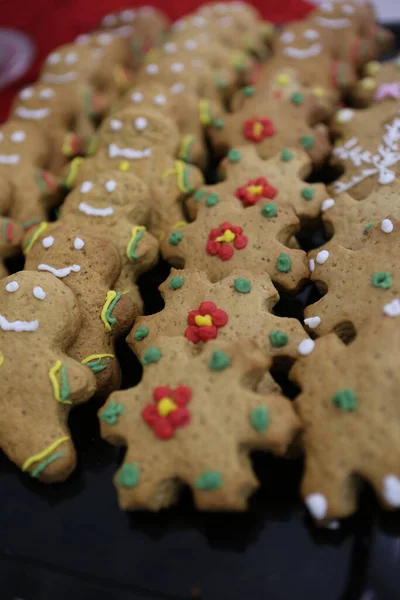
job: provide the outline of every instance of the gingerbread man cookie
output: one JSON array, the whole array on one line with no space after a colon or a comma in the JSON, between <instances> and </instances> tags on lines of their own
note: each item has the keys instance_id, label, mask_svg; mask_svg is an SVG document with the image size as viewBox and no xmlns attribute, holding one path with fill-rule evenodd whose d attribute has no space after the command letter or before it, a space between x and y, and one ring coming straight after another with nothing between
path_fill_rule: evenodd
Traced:
<instances>
[{"instance_id":1,"label":"gingerbread man cookie","mask_svg":"<svg viewBox=\"0 0 400 600\"><path fill-rule=\"evenodd\" d=\"M289 401L278 395L261 395L253 391L268 366L268 361L253 343L244 341L235 345L220 342L210 342L200 356L192 356L188 340L160 338L158 362L145 365L142 381L137 387L112 394L99 415L102 438L114 444L128 446L124 461L114 480L122 509L146 509L156 511L177 501L182 483L190 486L196 507L203 510L246 510L249 496L259 487L248 458L249 450L267 450L282 456L301 426ZM220 446L211 451L213 441Z\"/></svg>"},{"instance_id":2,"label":"gingerbread man cookie","mask_svg":"<svg viewBox=\"0 0 400 600\"><path fill-rule=\"evenodd\" d=\"M81 321L76 297L64 284L48 273L25 271L8 276L0 282L0 358L1 388L0 447L11 460L32 477L47 483L65 480L75 468L76 456L68 427L68 413L73 405L86 401L93 395L95 388L94 376L88 369L66 354L78 333Z\"/></svg>"}]
</instances>

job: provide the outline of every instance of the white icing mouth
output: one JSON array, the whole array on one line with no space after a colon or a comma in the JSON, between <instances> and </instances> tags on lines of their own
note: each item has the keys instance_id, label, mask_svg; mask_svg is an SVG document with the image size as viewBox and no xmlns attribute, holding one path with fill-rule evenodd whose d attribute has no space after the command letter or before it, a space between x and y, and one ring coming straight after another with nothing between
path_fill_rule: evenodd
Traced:
<instances>
[{"instance_id":1,"label":"white icing mouth","mask_svg":"<svg viewBox=\"0 0 400 600\"><path fill-rule=\"evenodd\" d=\"M78 73L74 71L72 71L64 74L56 75L58 74L47 73L43 74L42 79L42 81L44 81L48 83L60 84L72 82L72 81L76 80Z\"/></svg>"},{"instance_id":2,"label":"white icing mouth","mask_svg":"<svg viewBox=\"0 0 400 600\"><path fill-rule=\"evenodd\" d=\"M112 215L114 213L114 209L111 207L101 208L97 208L90 205L85 202L81 202L78 207L81 212L87 215L92 216L97 216L104 217Z\"/></svg>"},{"instance_id":3,"label":"white icing mouth","mask_svg":"<svg viewBox=\"0 0 400 600\"><path fill-rule=\"evenodd\" d=\"M351 23L349 19L344 18L340 19L333 19L322 17L317 17L316 20L318 24L322 27L332 29L340 29L348 27Z\"/></svg>"},{"instance_id":4,"label":"white icing mouth","mask_svg":"<svg viewBox=\"0 0 400 600\"><path fill-rule=\"evenodd\" d=\"M145 158L151 157L152 152L151 148L147 148L143 150L138 150L131 148L121 148L116 144L114 143L109 145L109 157L111 158L122 157L131 160L135 160Z\"/></svg>"},{"instance_id":5,"label":"white icing mouth","mask_svg":"<svg viewBox=\"0 0 400 600\"><path fill-rule=\"evenodd\" d=\"M71 272L79 272L80 270L80 266L76 264L59 269L57 269L49 265L45 264L41 264L39 265L38 266L38 270L41 271L47 271L59 278L63 278L68 276Z\"/></svg>"},{"instance_id":6,"label":"white icing mouth","mask_svg":"<svg viewBox=\"0 0 400 600\"><path fill-rule=\"evenodd\" d=\"M7 165L13 165L18 164L20 159L20 155L16 154L6 155L2 154L4 155L0 155L0 164Z\"/></svg>"},{"instance_id":7,"label":"white icing mouth","mask_svg":"<svg viewBox=\"0 0 400 600\"><path fill-rule=\"evenodd\" d=\"M283 52L287 56L291 58L300 59L306 59L320 54L322 50L322 46L319 44L314 44L307 49L302 49L291 47L284 48Z\"/></svg>"},{"instance_id":8,"label":"white icing mouth","mask_svg":"<svg viewBox=\"0 0 400 600\"><path fill-rule=\"evenodd\" d=\"M47 108L37 109L30 109L21 106L16 109L15 112L16 115L23 119L37 120L41 120L47 117L51 114L51 109Z\"/></svg>"},{"instance_id":9,"label":"white icing mouth","mask_svg":"<svg viewBox=\"0 0 400 600\"><path fill-rule=\"evenodd\" d=\"M4 316L0 314L0 328L4 331L27 332L29 332L37 330L39 326L39 320L27 321L23 321L19 320L13 321L8 321Z\"/></svg>"}]
</instances>

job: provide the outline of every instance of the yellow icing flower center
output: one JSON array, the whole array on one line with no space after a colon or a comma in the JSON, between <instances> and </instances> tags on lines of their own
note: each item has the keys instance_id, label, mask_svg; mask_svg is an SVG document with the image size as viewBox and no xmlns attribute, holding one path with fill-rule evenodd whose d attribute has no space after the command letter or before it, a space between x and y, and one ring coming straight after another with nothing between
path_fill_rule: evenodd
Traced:
<instances>
[{"instance_id":1,"label":"yellow icing flower center","mask_svg":"<svg viewBox=\"0 0 400 600\"><path fill-rule=\"evenodd\" d=\"M276 76L276 80L278 84L282 86L286 86L289 82L289 77L287 74L281 73Z\"/></svg>"},{"instance_id":2,"label":"yellow icing flower center","mask_svg":"<svg viewBox=\"0 0 400 600\"><path fill-rule=\"evenodd\" d=\"M263 126L262 123L258 122L256 122L253 126L253 132L254 136L259 137L261 134L263 130Z\"/></svg>"},{"instance_id":3,"label":"yellow icing flower center","mask_svg":"<svg viewBox=\"0 0 400 600\"><path fill-rule=\"evenodd\" d=\"M196 325L200 327L205 326L212 326L212 320L211 315L207 314L205 315L196 315L195 317L195 321Z\"/></svg>"},{"instance_id":4,"label":"yellow icing flower center","mask_svg":"<svg viewBox=\"0 0 400 600\"><path fill-rule=\"evenodd\" d=\"M166 417L177 409L177 405L175 403L172 399L168 397L164 397L158 402L157 406L159 415L163 417Z\"/></svg>"},{"instance_id":5,"label":"yellow icing flower center","mask_svg":"<svg viewBox=\"0 0 400 600\"><path fill-rule=\"evenodd\" d=\"M253 196L256 196L262 193L263 189L263 186L261 185L251 185L247 187L248 192Z\"/></svg>"},{"instance_id":6,"label":"yellow icing flower center","mask_svg":"<svg viewBox=\"0 0 400 600\"><path fill-rule=\"evenodd\" d=\"M235 233L234 233L229 229L227 229L222 235L216 238L216 241L219 242L224 242L229 243L233 241L236 237Z\"/></svg>"}]
</instances>

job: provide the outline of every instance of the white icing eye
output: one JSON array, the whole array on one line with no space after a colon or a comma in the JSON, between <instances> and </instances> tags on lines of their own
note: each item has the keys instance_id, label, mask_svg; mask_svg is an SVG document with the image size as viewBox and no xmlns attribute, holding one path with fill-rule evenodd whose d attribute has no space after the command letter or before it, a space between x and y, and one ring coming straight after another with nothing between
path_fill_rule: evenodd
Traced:
<instances>
[{"instance_id":1,"label":"white icing eye","mask_svg":"<svg viewBox=\"0 0 400 600\"><path fill-rule=\"evenodd\" d=\"M20 143L22 142L26 139L26 135L24 131L14 131L11 136L11 140L16 143Z\"/></svg>"},{"instance_id":2,"label":"white icing eye","mask_svg":"<svg viewBox=\"0 0 400 600\"><path fill-rule=\"evenodd\" d=\"M111 129L114 131L116 131L121 130L122 126L122 122L120 120L116 119L111 119L110 124Z\"/></svg>"},{"instance_id":3,"label":"white icing eye","mask_svg":"<svg viewBox=\"0 0 400 600\"><path fill-rule=\"evenodd\" d=\"M280 37L280 41L283 43L288 44L293 42L295 38L295 37L293 33L289 31L285 31Z\"/></svg>"},{"instance_id":4,"label":"white icing eye","mask_svg":"<svg viewBox=\"0 0 400 600\"><path fill-rule=\"evenodd\" d=\"M348 4L344 4L342 8L342 12L347 15L350 15L354 13L354 7Z\"/></svg>"},{"instance_id":5,"label":"white icing eye","mask_svg":"<svg viewBox=\"0 0 400 600\"><path fill-rule=\"evenodd\" d=\"M137 131L141 131L145 130L148 124L148 122L146 118L142 117L135 118L134 125Z\"/></svg>"},{"instance_id":6,"label":"white icing eye","mask_svg":"<svg viewBox=\"0 0 400 600\"><path fill-rule=\"evenodd\" d=\"M160 106L164 106L167 102L167 100L164 94L157 94L153 99L153 103L156 105Z\"/></svg>"},{"instance_id":7,"label":"white icing eye","mask_svg":"<svg viewBox=\"0 0 400 600\"><path fill-rule=\"evenodd\" d=\"M146 69L145 69L147 73L153 75L158 73L159 71L159 67L157 64L151 63L146 66Z\"/></svg>"},{"instance_id":8,"label":"white icing eye","mask_svg":"<svg viewBox=\"0 0 400 600\"><path fill-rule=\"evenodd\" d=\"M105 183L105 188L108 192L112 192L116 190L117 184L115 180L110 180Z\"/></svg>"},{"instance_id":9,"label":"white icing eye","mask_svg":"<svg viewBox=\"0 0 400 600\"><path fill-rule=\"evenodd\" d=\"M315 40L319 38L319 33L315 30L311 29L304 31L303 37L308 40Z\"/></svg>"},{"instance_id":10,"label":"white icing eye","mask_svg":"<svg viewBox=\"0 0 400 600\"><path fill-rule=\"evenodd\" d=\"M78 56L76 52L68 52L64 60L65 64L74 64L76 61L77 63Z\"/></svg>"},{"instance_id":11,"label":"white icing eye","mask_svg":"<svg viewBox=\"0 0 400 600\"><path fill-rule=\"evenodd\" d=\"M19 284L15 281L12 281L7 284L5 288L7 292L12 293L12 292L16 292L19 288Z\"/></svg>"},{"instance_id":12,"label":"white icing eye","mask_svg":"<svg viewBox=\"0 0 400 600\"><path fill-rule=\"evenodd\" d=\"M111 43L113 38L111 34L105 33L104 33L97 36L97 42L102 45L107 45Z\"/></svg>"},{"instance_id":13,"label":"white icing eye","mask_svg":"<svg viewBox=\"0 0 400 600\"><path fill-rule=\"evenodd\" d=\"M33 288L33 295L36 299L41 300L45 300L46 298L46 294L42 287L38 286L37 286Z\"/></svg>"},{"instance_id":14,"label":"white icing eye","mask_svg":"<svg viewBox=\"0 0 400 600\"><path fill-rule=\"evenodd\" d=\"M176 73L178 73L184 71L184 65L181 63L173 63L170 67L170 71Z\"/></svg>"},{"instance_id":15,"label":"white icing eye","mask_svg":"<svg viewBox=\"0 0 400 600\"><path fill-rule=\"evenodd\" d=\"M176 94L180 93L185 89L185 85L181 83L174 83L170 88L171 93Z\"/></svg>"},{"instance_id":16,"label":"white icing eye","mask_svg":"<svg viewBox=\"0 0 400 600\"><path fill-rule=\"evenodd\" d=\"M47 236L42 240L42 244L45 249L49 248L53 245L54 241L54 237L52 236Z\"/></svg>"},{"instance_id":17,"label":"white icing eye","mask_svg":"<svg viewBox=\"0 0 400 600\"><path fill-rule=\"evenodd\" d=\"M192 40L186 40L184 43L184 47L188 50L192 50L196 49L198 45L196 41Z\"/></svg>"},{"instance_id":18,"label":"white icing eye","mask_svg":"<svg viewBox=\"0 0 400 600\"><path fill-rule=\"evenodd\" d=\"M50 88L45 88L39 93L40 97L44 99L48 99L52 98L55 94L54 90Z\"/></svg>"},{"instance_id":19,"label":"white icing eye","mask_svg":"<svg viewBox=\"0 0 400 600\"><path fill-rule=\"evenodd\" d=\"M175 53L177 50L177 46L176 44L172 42L167 42L169 43L164 44L164 51L168 54Z\"/></svg>"},{"instance_id":20,"label":"white icing eye","mask_svg":"<svg viewBox=\"0 0 400 600\"><path fill-rule=\"evenodd\" d=\"M26 100L27 100L33 97L34 93L33 89L31 86L30 88L26 88L21 91L19 95L21 99Z\"/></svg>"},{"instance_id":21,"label":"white icing eye","mask_svg":"<svg viewBox=\"0 0 400 600\"><path fill-rule=\"evenodd\" d=\"M144 97L143 98L143 94L140 92L135 92L131 94L131 99L133 103L138 104L142 102Z\"/></svg>"},{"instance_id":22,"label":"white icing eye","mask_svg":"<svg viewBox=\"0 0 400 600\"><path fill-rule=\"evenodd\" d=\"M47 63L54 65L54 64L58 64L60 61L60 54L55 52L55 53L50 54L47 59Z\"/></svg>"},{"instance_id":23,"label":"white icing eye","mask_svg":"<svg viewBox=\"0 0 400 600\"><path fill-rule=\"evenodd\" d=\"M328 13L334 12L333 11L334 9L332 4L329 2L325 3L322 3L320 7L321 11Z\"/></svg>"},{"instance_id":24,"label":"white icing eye","mask_svg":"<svg viewBox=\"0 0 400 600\"><path fill-rule=\"evenodd\" d=\"M84 242L81 238L77 237L74 240L74 249L79 250L80 250L84 247L85 243Z\"/></svg>"},{"instance_id":25,"label":"white icing eye","mask_svg":"<svg viewBox=\"0 0 400 600\"><path fill-rule=\"evenodd\" d=\"M123 10L120 14L120 16L121 20L127 23L134 21L136 17L136 11L135 11L131 9L126 9L128 10Z\"/></svg>"},{"instance_id":26,"label":"white icing eye","mask_svg":"<svg viewBox=\"0 0 400 600\"><path fill-rule=\"evenodd\" d=\"M82 34L76 37L75 42L76 43L80 45L88 45L90 41L90 36L87 34Z\"/></svg>"},{"instance_id":27,"label":"white icing eye","mask_svg":"<svg viewBox=\"0 0 400 600\"><path fill-rule=\"evenodd\" d=\"M117 18L114 14L111 14L107 15L103 18L102 23L104 26L109 27L115 26L117 23Z\"/></svg>"},{"instance_id":28,"label":"white icing eye","mask_svg":"<svg viewBox=\"0 0 400 600\"><path fill-rule=\"evenodd\" d=\"M200 16L196 16L192 18L192 22L196 27L200 27L204 26L207 22L205 18Z\"/></svg>"},{"instance_id":29,"label":"white icing eye","mask_svg":"<svg viewBox=\"0 0 400 600\"><path fill-rule=\"evenodd\" d=\"M186 24L183 20L177 20L171 27L171 29L178 31L185 29L187 25Z\"/></svg>"},{"instance_id":30,"label":"white icing eye","mask_svg":"<svg viewBox=\"0 0 400 600\"><path fill-rule=\"evenodd\" d=\"M90 181L86 181L82 183L80 190L82 193L86 193L90 192L93 188L93 183Z\"/></svg>"}]
</instances>

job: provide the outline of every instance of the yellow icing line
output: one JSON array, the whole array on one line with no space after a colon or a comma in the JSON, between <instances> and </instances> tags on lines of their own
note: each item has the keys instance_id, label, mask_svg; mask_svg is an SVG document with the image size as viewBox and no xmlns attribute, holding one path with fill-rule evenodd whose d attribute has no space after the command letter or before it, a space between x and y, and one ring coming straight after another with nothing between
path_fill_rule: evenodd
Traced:
<instances>
[{"instance_id":1,"label":"yellow icing line","mask_svg":"<svg viewBox=\"0 0 400 600\"><path fill-rule=\"evenodd\" d=\"M188 224L187 222L182 220L183 221L179 221L173 224L172 227L173 229L186 227Z\"/></svg>"},{"instance_id":2,"label":"yellow icing line","mask_svg":"<svg viewBox=\"0 0 400 600\"><path fill-rule=\"evenodd\" d=\"M48 456L59 446L64 442L70 440L69 436L65 436L59 439L39 453L30 457L26 460L22 466L22 471L24 472L34 463L40 461Z\"/></svg>"},{"instance_id":3,"label":"yellow icing line","mask_svg":"<svg viewBox=\"0 0 400 600\"><path fill-rule=\"evenodd\" d=\"M1 367L4 362L4 356L0 351L0 365Z\"/></svg>"},{"instance_id":4,"label":"yellow icing line","mask_svg":"<svg viewBox=\"0 0 400 600\"><path fill-rule=\"evenodd\" d=\"M42 222L37 228L30 238L27 244L24 249L24 253L26 256L31 249L33 245L37 239L43 232L48 226L48 222Z\"/></svg>"},{"instance_id":5,"label":"yellow icing line","mask_svg":"<svg viewBox=\"0 0 400 600\"><path fill-rule=\"evenodd\" d=\"M207 126L211 124L212 123L212 119L210 113L210 105L209 101L204 99L200 99L199 104L199 118L202 125Z\"/></svg>"},{"instance_id":6,"label":"yellow icing line","mask_svg":"<svg viewBox=\"0 0 400 600\"><path fill-rule=\"evenodd\" d=\"M111 326L108 322L106 317L106 313L112 301L113 301L117 294L117 292L113 290L109 290L107 293L105 303L101 312L101 319L104 325L107 332L111 332Z\"/></svg>"},{"instance_id":7,"label":"yellow icing line","mask_svg":"<svg viewBox=\"0 0 400 600\"><path fill-rule=\"evenodd\" d=\"M58 360L55 364L49 371L48 375L52 385L55 398L57 401L63 404L72 404L72 401L62 400L61 398L60 389L57 377L59 371L62 366L62 361Z\"/></svg>"},{"instance_id":8,"label":"yellow icing line","mask_svg":"<svg viewBox=\"0 0 400 600\"><path fill-rule=\"evenodd\" d=\"M145 231L147 227L143 226L134 226L132 229L131 237L128 244L127 245L126 251L126 255L129 260L131 260L130 255L130 248L133 243L134 239L139 231Z\"/></svg>"},{"instance_id":9,"label":"yellow icing line","mask_svg":"<svg viewBox=\"0 0 400 600\"><path fill-rule=\"evenodd\" d=\"M82 364L86 364L94 360L105 358L115 358L115 355L106 353L102 354L96 354L90 355L85 358L82 360L81 361Z\"/></svg>"}]
</instances>

